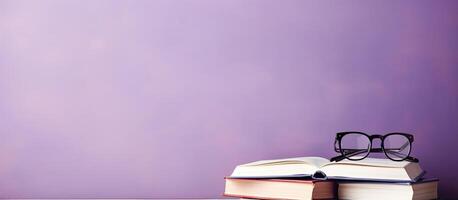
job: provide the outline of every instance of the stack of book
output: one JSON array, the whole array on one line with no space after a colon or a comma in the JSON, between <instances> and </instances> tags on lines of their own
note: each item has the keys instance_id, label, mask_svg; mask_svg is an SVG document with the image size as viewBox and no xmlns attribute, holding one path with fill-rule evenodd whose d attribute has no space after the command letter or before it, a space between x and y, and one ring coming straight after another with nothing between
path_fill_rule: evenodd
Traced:
<instances>
[{"instance_id":1,"label":"stack of book","mask_svg":"<svg viewBox=\"0 0 458 200\"><path fill-rule=\"evenodd\" d=\"M256 199L374 199L437 199L438 180L422 178L425 173L418 163L403 161L397 162L386 159L368 158L358 161L345 160L338 162L331 162L325 158L315 157L302 157L285 159L259 161L237 166L231 176L225 178L225 196L241 198Z\"/></svg>"}]
</instances>

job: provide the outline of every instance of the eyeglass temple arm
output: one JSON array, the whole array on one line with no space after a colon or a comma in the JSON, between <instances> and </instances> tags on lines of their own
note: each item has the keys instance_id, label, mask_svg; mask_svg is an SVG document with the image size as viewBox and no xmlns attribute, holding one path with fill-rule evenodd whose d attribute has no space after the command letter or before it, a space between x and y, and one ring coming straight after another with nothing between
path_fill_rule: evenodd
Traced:
<instances>
[{"instance_id":1,"label":"eyeglass temple arm","mask_svg":"<svg viewBox=\"0 0 458 200\"><path fill-rule=\"evenodd\" d=\"M338 156L333 157L329 160L332 162L338 162L346 158L344 157L346 156L340 155Z\"/></svg>"},{"instance_id":2,"label":"eyeglass temple arm","mask_svg":"<svg viewBox=\"0 0 458 200\"><path fill-rule=\"evenodd\" d=\"M400 156L401 157L405 157L406 155L402 153L395 151L391 150L387 150L388 152L388 153ZM419 162L419 159L418 159L414 157L408 156L404 159L411 162Z\"/></svg>"},{"instance_id":3,"label":"eyeglass temple arm","mask_svg":"<svg viewBox=\"0 0 458 200\"><path fill-rule=\"evenodd\" d=\"M400 151L404 149L398 148L389 148L391 149L386 149L384 150L389 151L393 153L400 153L395 151ZM354 151L352 152L361 151L368 151L365 149L343 149L343 151ZM371 147L370 152L383 152L383 149L381 148L372 148ZM338 152L340 152L339 150Z\"/></svg>"},{"instance_id":4,"label":"eyeglass temple arm","mask_svg":"<svg viewBox=\"0 0 458 200\"><path fill-rule=\"evenodd\" d=\"M385 149L386 150L397 150L401 151L405 149L410 143L411 142L405 142L401 147L397 148L393 148ZM334 147L335 152L340 152L338 145L337 147L338 142L339 141L335 140ZM382 152L384 151L380 148L374 148L369 152ZM359 149L348 149L351 150L361 150Z\"/></svg>"},{"instance_id":5,"label":"eyeglass temple arm","mask_svg":"<svg viewBox=\"0 0 458 200\"><path fill-rule=\"evenodd\" d=\"M406 155L396 151L394 150L403 150L403 147L399 148L387 149L384 150L389 152L389 153L397 155L401 157L405 157ZM413 162L419 162L419 159L415 158L416 157L407 156L405 160ZM351 153L347 156L353 156L352 154L359 151L363 151L359 153L361 153L367 150L355 149L344 149L345 152L345 150L350 151L355 151ZM371 152L383 152L383 149L379 148L374 148L369 151ZM346 157L344 156L343 156L344 158Z\"/></svg>"},{"instance_id":6,"label":"eyeglass temple arm","mask_svg":"<svg viewBox=\"0 0 458 200\"><path fill-rule=\"evenodd\" d=\"M411 142L405 142L401 147L397 148L385 148L385 150L397 150L401 151L405 149L410 143Z\"/></svg>"},{"instance_id":7,"label":"eyeglass temple arm","mask_svg":"<svg viewBox=\"0 0 458 200\"><path fill-rule=\"evenodd\" d=\"M419 159L414 157L409 156L405 159L408 161L418 163L419 161Z\"/></svg>"},{"instance_id":8,"label":"eyeglass temple arm","mask_svg":"<svg viewBox=\"0 0 458 200\"><path fill-rule=\"evenodd\" d=\"M349 153L344 156L345 155L341 155L331 158L330 161L335 161L337 162L342 160L346 158L344 157L353 156L364 152L367 150L361 149L344 149L344 151L348 151ZM390 153L400 156L404 156L406 155L395 151L391 149L384 149ZM419 162L419 159L415 158L416 157L407 156L405 160L412 162ZM380 148L373 148L375 149L371 149L370 152L380 152L384 151Z\"/></svg>"},{"instance_id":9,"label":"eyeglass temple arm","mask_svg":"<svg viewBox=\"0 0 458 200\"><path fill-rule=\"evenodd\" d=\"M333 157L329 160L332 162L338 162L346 158L344 157L346 156L340 155L338 156ZM404 160L411 162L413 162L418 163L419 161L419 159L414 157L409 156Z\"/></svg>"},{"instance_id":10,"label":"eyeglass temple arm","mask_svg":"<svg viewBox=\"0 0 458 200\"><path fill-rule=\"evenodd\" d=\"M345 152L345 150L354 151L346 155L348 156L352 156L362 153L366 152L368 150L360 149L344 149ZM342 160L346 158L345 157L344 155L341 155L334 157L330 159L331 163L333 161L337 162Z\"/></svg>"}]
</instances>

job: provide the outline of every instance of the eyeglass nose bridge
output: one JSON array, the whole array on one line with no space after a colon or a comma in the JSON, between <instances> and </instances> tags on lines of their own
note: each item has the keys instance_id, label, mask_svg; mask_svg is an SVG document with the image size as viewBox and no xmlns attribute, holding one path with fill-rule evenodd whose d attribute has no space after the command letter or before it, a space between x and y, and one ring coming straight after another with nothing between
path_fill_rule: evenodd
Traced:
<instances>
[{"instance_id":1,"label":"eyeglass nose bridge","mask_svg":"<svg viewBox=\"0 0 458 200\"><path fill-rule=\"evenodd\" d=\"M375 139L380 139L380 141L382 145L383 146L382 142L383 143L384 136L382 135L372 135L370 136L369 137L371 145L371 149L370 152L383 152L383 149L379 147L380 148L375 148L373 147L373 143Z\"/></svg>"},{"instance_id":2,"label":"eyeglass nose bridge","mask_svg":"<svg viewBox=\"0 0 458 200\"><path fill-rule=\"evenodd\" d=\"M369 139L372 141L375 139L378 139L383 140L384 136L382 135L372 135L368 137L370 138Z\"/></svg>"}]
</instances>

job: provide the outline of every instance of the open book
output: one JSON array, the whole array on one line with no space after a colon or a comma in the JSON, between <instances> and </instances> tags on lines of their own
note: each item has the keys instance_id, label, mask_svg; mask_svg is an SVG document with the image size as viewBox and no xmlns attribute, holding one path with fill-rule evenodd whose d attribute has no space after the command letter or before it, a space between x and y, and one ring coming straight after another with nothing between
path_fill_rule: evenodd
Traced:
<instances>
[{"instance_id":1,"label":"open book","mask_svg":"<svg viewBox=\"0 0 458 200\"><path fill-rule=\"evenodd\" d=\"M230 177L233 178L277 178L300 177L310 177L316 179L341 179L364 180L378 181L397 182L414 182L423 176L424 172L421 168L418 163L403 161L398 162L387 159L368 158L358 161L345 160L337 162L331 162L327 159L318 157L300 157L274 160L266 160L249 163L237 166Z\"/></svg>"}]
</instances>

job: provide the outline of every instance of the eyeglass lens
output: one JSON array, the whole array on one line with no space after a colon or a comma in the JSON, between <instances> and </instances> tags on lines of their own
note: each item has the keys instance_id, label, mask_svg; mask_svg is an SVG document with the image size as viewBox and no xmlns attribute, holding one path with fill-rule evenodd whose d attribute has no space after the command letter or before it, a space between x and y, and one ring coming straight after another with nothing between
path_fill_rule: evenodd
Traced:
<instances>
[{"instance_id":1,"label":"eyeglass lens","mask_svg":"<svg viewBox=\"0 0 458 200\"><path fill-rule=\"evenodd\" d=\"M405 136L400 134L391 134L393 135L388 135L384 140L384 147L386 156L393 160L402 160L408 157L410 153L411 148L409 139Z\"/></svg>"},{"instance_id":2,"label":"eyeglass lens","mask_svg":"<svg viewBox=\"0 0 458 200\"><path fill-rule=\"evenodd\" d=\"M345 157L351 160L357 160L362 159L368 155L369 154L370 146L371 145L370 140L366 135L358 133L349 133L342 137L340 145L341 145L341 151Z\"/></svg>"}]
</instances>

